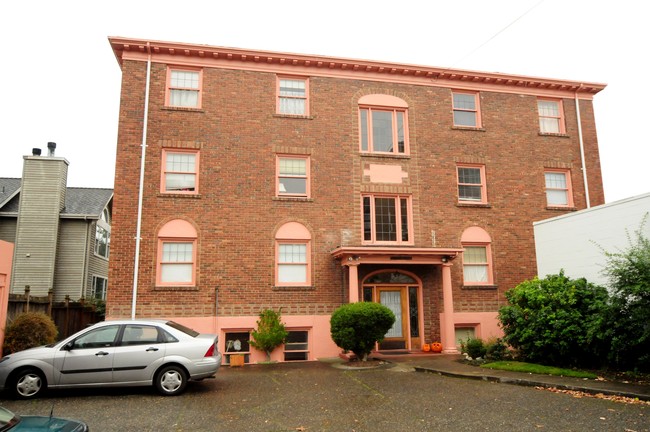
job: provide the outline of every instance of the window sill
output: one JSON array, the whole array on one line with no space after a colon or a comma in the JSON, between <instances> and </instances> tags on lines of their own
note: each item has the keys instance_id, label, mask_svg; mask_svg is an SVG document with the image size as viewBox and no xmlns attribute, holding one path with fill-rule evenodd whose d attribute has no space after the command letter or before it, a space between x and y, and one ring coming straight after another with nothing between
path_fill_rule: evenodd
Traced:
<instances>
[{"instance_id":1,"label":"window sill","mask_svg":"<svg viewBox=\"0 0 650 432\"><path fill-rule=\"evenodd\" d=\"M569 138L569 135L565 133L552 133L538 132L539 136L554 137Z\"/></svg>"},{"instance_id":2,"label":"window sill","mask_svg":"<svg viewBox=\"0 0 650 432\"><path fill-rule=\"evenodd\" d=\"M164 193L160 192L159 194L158 192L158 197L163 198L183 198L196 199L200 199L202 195L198 194L192 194L172 193Z\"/></svg>"},{"instance_id":3,"label":"window sill","mask_svg":"<svg viewBox=\"0 0 650 432\"><path fill-rule=\"evenodd\" d=\"M275 201L289 201L308 202L314 202L314 198L303 197L283 196L277 196L272 198L274 202Z\"/></svg>"},{"instance_id":4,"label":"window sill","mask_svg":"<svg viewBox=\"0 0 650 432\"><path fill-rule=\"evenodd\" d=\"M546 210L557 211L577 211L577 208L573 206L546 206Z\"/></svg>"},{"instance_id":5,"label":"window sill","mask_svg":"<svg viewBox=\"0 0 650 432\"><path fill-rule=\"evenodd\" d=\"M315 119L315 116L309 115L298 115L286 114L276 113L272 115L274 116L272 117L279 118L298 119L311 120Z\"/></svg>"},{"instance_id":6,"label":"window sill","mask_svg":"<svg viewBox=\"0 0 650 432\"><path fill-rule=\"evenodd\" d=\"M108 262L109 261L109 257L105 257L101 255L94 253L94 256L98 258Z\"/></svg>"},{"instance_id":7,"label":"window sill","mask_svg":"<svg viewBox=\"0 0 650 432\"><path fill-rule=\"evenodd\" d=\"M410 154L400 154L380 153L364 152L359 152L362 157L387 158L396 159L409 159L411 158Z\"/></svg>"},{"instance_id":8,"label":"window sill","mask_svg":"<svg viewBox=\"0 0 650 432\"><path fill-rule=\"evenodd\" d=\"M451 129L454 130L465 131L469 131L486 132L486 129L482 127L461 126L460 126L452 126Z\"/></svg>"},{"instance_id":9,"label":"window sill","mask_svg":"<svg viewBox=\"0 0 650 432\"><path fill-rule=\"evenodd\" d=\"M485 284L487 285L463 285L462 288L464 290L497 290L499 286L495 285L491 285Z\"/></svg>"},{"instance_id":10,"label":"window sill","mask_svg":"<svg viewBox=\"0 0 650 432\"><path fill-rule=\"evenodd\" d=\"M153 290L156 291L199 291L199 288L196 286L154 286Z\"/></svg>"},{"instance_id":11,"label":"window sill","mask_svg":"<svg viewBox=\"0 0 650 432\"><path fill-rule=\"evenodd\" d=\"M185 107L183 107L163 106L161 110L173 111L192 112L199 113L203 113L206 111L205 110L201 108Z\"/></svg>"},{"instance_id":12,"label":"window sill","mask_svg":"<svg viewBox=\"0 0 650 432\"><path fill-rule=\"evenodd\" d=\"M458 207L465 207L484 208L492 208L491 204L485 203L479 203L463 202L459 202L455 205Z\"/></svg>"},{"instance_id":13,"label":"window sill","mask_svg":"<svg viewBox=\"0 0 650 432\"><path fill-rule=\"evenodd\" d=\"M315 291L315 286L273 286L272 289L274 291Z\"/></svg>"}]
</instances>

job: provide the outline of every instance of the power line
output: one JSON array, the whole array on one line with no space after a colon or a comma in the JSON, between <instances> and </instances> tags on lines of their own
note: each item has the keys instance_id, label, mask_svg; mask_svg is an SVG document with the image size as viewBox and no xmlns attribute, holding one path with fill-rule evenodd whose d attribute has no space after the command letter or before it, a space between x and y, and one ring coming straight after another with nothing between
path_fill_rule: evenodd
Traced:
<instances>
[{"instance_id":1,"label":"power line","mask_svg":"<svg viewBox=\"0 0 650 432\"><path fill-rule=\"evenodd\" d=\"M507 25L497 32L487 40L481 44L473 50L458 60L451 66L450 65L448 69L454 68L458 64L465 60L490 42L518 21L529 13L536 8L546 0L541 0L531 7L518 17L512 21Z\"/></svg>"}]
</instances>

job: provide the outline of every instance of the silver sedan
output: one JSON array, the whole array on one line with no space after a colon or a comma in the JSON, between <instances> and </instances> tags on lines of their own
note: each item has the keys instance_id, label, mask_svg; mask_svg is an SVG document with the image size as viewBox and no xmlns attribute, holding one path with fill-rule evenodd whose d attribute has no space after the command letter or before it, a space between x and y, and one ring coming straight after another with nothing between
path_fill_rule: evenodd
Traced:
<instances>
[{"instance_id":1,"label":"silver sedan","mask_svg":"<svg viewBox=\"0 0 650 432\"><path fill-rule=\"evenodd\" d=\"M127 386L154 386L161 395L178 395L184 391L188 380L198 381L215 375L221 364L222 356L218 349L217 336L213 334L202 334L172 321L156 320L121 320L98 323L57 343L11 354L0 359L0 390L7 389L19 398L34 398L48 388Z\"/></svg>"}]
</instances>

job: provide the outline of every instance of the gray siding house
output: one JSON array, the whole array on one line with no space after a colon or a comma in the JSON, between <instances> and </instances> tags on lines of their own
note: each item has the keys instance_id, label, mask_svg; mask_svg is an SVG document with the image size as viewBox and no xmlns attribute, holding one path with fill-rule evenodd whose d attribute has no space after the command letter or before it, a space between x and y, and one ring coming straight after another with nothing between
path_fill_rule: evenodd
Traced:
<instances>
[{"instance_id":1,"label":"gray siding house","mask_svg":"<svg viewBox=\"0 0 650 432\"><path fill-rule=\"evenodd\" d=\"M23 178L0 178L0 239L14 244L14 250L10 294L24 294L26 285L30 287L30 296L46 296L51 289L54 295L54 301L63 301L67 295L72 302L84 298L105 298L108 275L108 262L110 250L110 227L113 189L67 187L67 174L69 162L64 158L54 156L55 143L49 143L49 156L40 156L40 149L34 149L32 156L24 156Z\"/></svg>"}]
</instances>

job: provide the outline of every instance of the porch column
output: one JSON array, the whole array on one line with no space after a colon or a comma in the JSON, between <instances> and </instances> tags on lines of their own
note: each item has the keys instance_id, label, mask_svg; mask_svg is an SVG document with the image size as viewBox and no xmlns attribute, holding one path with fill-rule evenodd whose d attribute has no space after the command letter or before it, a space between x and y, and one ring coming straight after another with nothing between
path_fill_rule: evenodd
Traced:
<instances>
[{"instance_id":1,"label":"porch column","mask_svg":"<svg viewBox=\"0 0 650 432\"><path fill-rule=\"evenodd\" d=\"M444 317L442 332L441 332L444 336L445 342L443 348L443 353L455 354L459 353L456 347L454 321L453 317L454 313L453 302L452 284L451 279L451 263L444 263L442 266L442 281L443 295Z\"/></svg>"},{"instance_id":2,"label":"porch column","mask_svg":"<svg viewBox=\"0 0 650 432\"><path fill-rule=\"evenodd\" d=\"M358 263L354 264L348 264L349 272L349 303L355 303L359 301L358 276Z\"/></svg>"}]
</instances>

